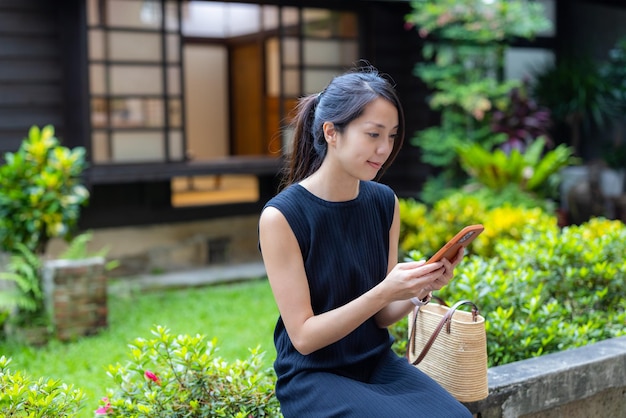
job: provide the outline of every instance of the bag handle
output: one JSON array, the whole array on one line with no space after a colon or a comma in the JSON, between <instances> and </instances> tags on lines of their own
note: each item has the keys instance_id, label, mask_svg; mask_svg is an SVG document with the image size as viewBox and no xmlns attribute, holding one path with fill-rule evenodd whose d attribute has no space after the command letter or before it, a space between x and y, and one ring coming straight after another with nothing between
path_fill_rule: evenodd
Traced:
<instances>
[{"instance_id":1,"label":"bag handle","mask_svg":"<svg viewBox=\"0 0 626 418\"><path fill-rule=\"evenodd\" d=\"M461 300L454 304L443 317L433 332L433 333L423 348L417 359L410 363L414 365L419 364L424 358L442 329L446 324L446 332L450 333L451 322L453 314L460 306L468 304L472 306L472 318L475 323L478 319L479 311L477 306L472 302L468 300ZM412 325L406 352L406 357L410 362L410 354L413 350L414 338L417 320L417 317L420 307L415 306L413 313L413 323Z\"/></svg>"}]
</instances>

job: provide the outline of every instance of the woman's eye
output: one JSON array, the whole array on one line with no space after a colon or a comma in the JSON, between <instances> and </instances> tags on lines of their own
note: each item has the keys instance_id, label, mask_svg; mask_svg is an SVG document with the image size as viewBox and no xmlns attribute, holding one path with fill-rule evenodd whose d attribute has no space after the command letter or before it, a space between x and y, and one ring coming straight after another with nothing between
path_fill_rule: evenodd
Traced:
<instances>
[{"instance_id":1,"label":"woman's eye","mask_svg":"<svg viewBox=\"0 0 626 418\"><path fill-rule=\"evenodd\" d=\"M372 132L368 133L369 136L373 138L378 138L379 136L379 134L374 132Z\"/></svg>"}]
</instances>

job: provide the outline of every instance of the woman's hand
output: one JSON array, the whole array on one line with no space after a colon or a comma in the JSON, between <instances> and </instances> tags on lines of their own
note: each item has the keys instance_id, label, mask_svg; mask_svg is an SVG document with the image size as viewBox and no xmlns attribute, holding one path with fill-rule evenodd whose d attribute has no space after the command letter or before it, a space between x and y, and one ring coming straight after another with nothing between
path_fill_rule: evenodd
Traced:
<instances>
[{"instance_id":1,"label":"woman's hand","mask_svg":"<svg viewBox=\"0 0 626 418\"><path fill-rule=\"evenodd\" d=\"M390 302L397 300L406 300L415 297L422 298L426 296L429 292L440 289L444 286L449 283L453 276L455 268L463 258L463 249L460 249L452 261L450 261L444 258L440 261L427 264L424 260L399 263L395 265L381 284L390 300Z\"/></svg>"},{"instance_id":2,"label":"woman's hand","mask_svg":"<svg viewBox=\"0 0 626 418\"><path fill-rule=\"evenodd\" d=\"M413 298L424 299L430 292L440 289L449 283L453 276L455 268L463 258L465 251L461 248L452 261L445 259L438 262L427 264L424 260L396 264L385 279L378 285L379 289L389 301L386 307L375 315L377 323L380 327L386 327L396 322L403 317L415 306L407 300Z\"/></svg>"},{"instance_id":3,"label":"woman's hand","mask_svg":"<svg viewBox=\"0 0 626 418\"><path fill-rule=\"evenodd\" d=\"M453 277L455 268L460 262L464 256L464 249L461 247L451 262L444 257L441 262L443 265L443 271L440 277L437 278L431 283L430 288L425 288L425 290L431 291L438 290L448 284Z\"/></svg>"},{"instance_id":4,"label":"woman's hand","mask_svg":"<svg viewBox=\"0 0 626 418\"><path fill-rule=\"evenodd\" d=\"M445 272L445 267L443 262L438 262L427 264L424 260L418 261L405 262L396 264L380 285L389 302L400 300L406 300L414 297L418 297L431 291L436 282L442 278Z\"/></svg>"}]
</instances>

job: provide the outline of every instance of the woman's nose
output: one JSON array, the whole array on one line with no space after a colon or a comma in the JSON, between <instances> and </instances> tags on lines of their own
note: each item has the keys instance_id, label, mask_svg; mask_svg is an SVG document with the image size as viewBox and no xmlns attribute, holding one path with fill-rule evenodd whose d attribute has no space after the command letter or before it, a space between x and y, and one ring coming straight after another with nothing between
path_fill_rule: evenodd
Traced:
<instances>
[{"instance_id":1,"label":"woman's nose","mask_svg":"<svg viewBox=\"0 0 626 418\"><path fill-rule=\"evenodd\" d=\"M393 148L394 141L383 141L377 150L379 154L390 154Z\"/></svg>"}]
</instances>

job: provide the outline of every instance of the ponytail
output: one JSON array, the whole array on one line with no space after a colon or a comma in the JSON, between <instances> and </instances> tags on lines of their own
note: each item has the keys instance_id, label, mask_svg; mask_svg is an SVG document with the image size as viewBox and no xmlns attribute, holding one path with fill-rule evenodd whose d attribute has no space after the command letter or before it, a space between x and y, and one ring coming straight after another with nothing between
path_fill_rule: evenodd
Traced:
<instances>
[{"instance_id":1,"label":"ponytail","mask_svg":"<svg viewBox=\"0 0 626 418\"><path fill-rule=\"evenodd\" d=\"M314 94L303 97L299 100L296 108L296 115L292 123L294 130L292 149L287 160L286 172L282 184L283 187L300 181L307 177L319 168L325 155L325 150L319 145L314 144L321 138L314 138L317 133L313 126L315 115L315 111L319 98L319 94Z\"/></svg>"}]
</instances>

